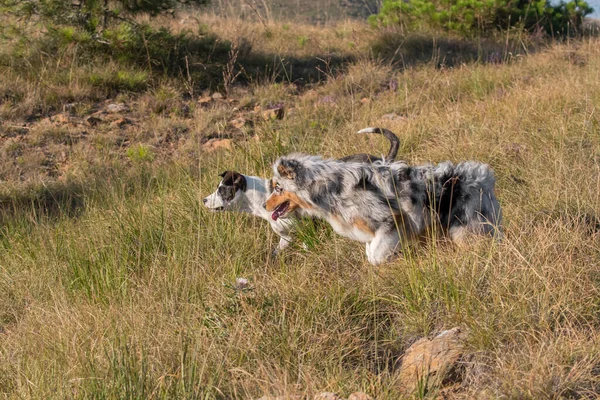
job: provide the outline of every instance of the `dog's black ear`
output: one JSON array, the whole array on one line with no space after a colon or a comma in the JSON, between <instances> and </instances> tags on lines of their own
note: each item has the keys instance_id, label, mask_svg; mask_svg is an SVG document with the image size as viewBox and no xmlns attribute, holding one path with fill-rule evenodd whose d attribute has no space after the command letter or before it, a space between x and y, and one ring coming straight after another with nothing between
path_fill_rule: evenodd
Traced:
<instances>
[{"instance_id":1,"label":"dog's black ear","mask_svg":"<svg viewBox=\"0 0 600 400\"><path fill-rule=\"evenodd\" d=\"M221 175L223 178L222 185L231 187L235 189L234 192L239 190L245 191L247 186L246 178L241 174L235 171L226 171Z\"/></svg>"},{"instance_id":2,"label":"dog's black ear","mask_svg":"<svg viewBox=\"0 0 600 400\"><path fill-rule=\"evenodd\" d=\"M277 167L277 171L282 178L291 180L295 180L301 177L302 173L303 166L296 160L282 159Z\"/></svg>"},{"instance_id":3,"label":"dog's black ear","mask_svg":"<svg viewBox=\"0 0 600 400\"><path fill-rule=\"evenodd\" d=\"M246 191L247 184L244 176L236 172L233 172L233 186L237 189L235 190L240 190L244 192Z\"/></svg>"},{"instance_id":4,"label":"dog's black ear","mask_svg":"<svg viewBox=\"0 0 600 400\"><path fill-rule=\"evenodd\" d=\"M224 178L227 174L229 171L225 171L219 175L220 177Z\"/></svg>"}]
</instances>

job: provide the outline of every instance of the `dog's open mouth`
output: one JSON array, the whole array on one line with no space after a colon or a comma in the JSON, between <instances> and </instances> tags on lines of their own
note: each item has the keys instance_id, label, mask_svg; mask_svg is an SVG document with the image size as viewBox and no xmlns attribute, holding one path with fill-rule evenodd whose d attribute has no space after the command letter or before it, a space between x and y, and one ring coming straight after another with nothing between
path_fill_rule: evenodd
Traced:
<instances>
[{"instance_id":1,"label":"dog's open mouth","mask_svg":"<svg viewBox=\"0 0 600 400\"><path fill-rule=\"evenodd\" d=\"M274 209L272 213L271 218L275 221L287 212L289 208L290 203L289 201L285 201L279 205Z\"/></svg>"}]
</instances>

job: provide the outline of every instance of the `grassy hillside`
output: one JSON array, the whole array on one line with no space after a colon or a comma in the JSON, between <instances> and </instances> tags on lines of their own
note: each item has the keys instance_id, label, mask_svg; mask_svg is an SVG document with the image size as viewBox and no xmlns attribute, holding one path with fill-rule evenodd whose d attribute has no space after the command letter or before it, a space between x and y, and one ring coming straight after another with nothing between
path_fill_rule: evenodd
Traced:
<instances>
[{"instance_id":1,"label":"grassy hillside","mask_svg":"<svg viewBox=\"0 0 600 400\"><path fill-rule=\"evenodd\" d=\"M414 340L458 325L469 333L461 383L423 394L425 398L595 398L600 392L600 251L600 118L600 41L590 40L554 45L529 55L489 52L476 63L466 61L483 53L481 46L411 38L392 64L373 57L372 47L391 42L357 21L319 28L290 23L264 24L197 16L160 22L179 29L202 27L222 40L242 37L247 41L234 64L234 74L246 65L223 99L198 101L207 95L187 73L169 75L112 61L81 59L81 47L70 46L58 54L27 53L18 41L4 40L0 71L0 390L3 398L257 398L264 395L310 397L325 390L345 395L359 390L379 399L398 398L397 360ZM209 213L200 201L215 188L224 169L267 177L275 157L295 150L335 157L361 152L386 153L387 145L381 137L354 136L353 132L368 126L383 126L397 133L402 142L399 158L412 162L477 159L489 163L498 175L497 194L504 211L506 239L499 244L483 240L463 250L435 240L409 246L399 260L375 267L367 263L363 245L338 237L324 223L304 224L300 233L310 249L292 248L277 260L270 257L278 239L265 221L234 213ZM283 103L287 113L282 120L262 119L261 110ZM236 289L237 277L248 278L249 288ZM224 138L221 149L211 150L208 144Z\"/></svg>"}]
</instances>

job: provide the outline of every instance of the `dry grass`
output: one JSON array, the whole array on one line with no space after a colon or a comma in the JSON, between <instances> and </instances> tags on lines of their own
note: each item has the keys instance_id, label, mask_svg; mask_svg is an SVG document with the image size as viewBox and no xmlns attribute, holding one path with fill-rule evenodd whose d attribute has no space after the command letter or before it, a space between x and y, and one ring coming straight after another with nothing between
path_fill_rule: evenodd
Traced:
<instances>
[{"instance_id":1,"label":"dry grass","mask_svg":"<svg viewBox=\"0 0 600 400\"><path fill-rule=\"evenodd\" d=\"M400 71L363 55L339 72L325 71L325 81L308 89L266 78L233 90L234 103L216 102L204 108L186 97L183 83L167 79L140 94L122 94L110 100L127 102L132 123L120 129L108 125L86 126L26 120L56 89L4 69L11 79L0 81L2 188L0 192L0 394L6 398L253 398L267 394L312 396L315 392L332 391L346 395L359 389L377 398L399 398L396 363L403 350L419 337L458 325L469 331L464 381L450 396L457 398L596 398L599 394L600 236L596 225L600 208L600 143L597 109L600 104L600 45L596 40L563 45L501 65L471 64L449 69L426 65ZM506 240L496 245L483 240L464 250L435 242L410 246L401 259L376 268L367 263L363 246L336 236L325 224L306 224L300 232L312 248L291 250L277 261L269 255L278 240L264 221L240 214L207 212L199 202L218 182L218 173L231 168L266 177L276 156L296 150L336 157L358 152L386 153L387 146L380 137L355 137L351 132L373 125L385 126L401 136L401 158L411 162L476 159L490 163L498 175L498 196L504 209ZM231 29L268 53L312 58L320 49L285 39L271 46L257 27L233 20ZM52 114L61 111L63 102L76 102L73 118L88 115L97 104L96 93L75 70L65 85L77 89L72 100L54 100ZM249 108L281 102L294 109L282 121L256 121L238 133L227 127L235 116L249 117ZM342 25L322 29L292 26L286 32L300 32L345 48L345 36L337 37L334 31L348 29ZM211 134L234 137L234 151L203 152L202 143ZM249 278L250 289L235 290L235 277ZM224 34L227 27L216 20L210 26ZM380 118L391 112L400 116L393 120Z\"/></svg>"}]
</instances>

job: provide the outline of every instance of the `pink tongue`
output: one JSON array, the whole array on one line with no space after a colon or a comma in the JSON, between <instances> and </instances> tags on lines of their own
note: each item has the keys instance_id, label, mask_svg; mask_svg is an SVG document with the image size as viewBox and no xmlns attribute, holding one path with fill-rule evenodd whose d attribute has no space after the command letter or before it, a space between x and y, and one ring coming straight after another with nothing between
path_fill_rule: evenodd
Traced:
<instances>
[{"instance_id":1,"label":"pink tongue","mask_svg":"<svg viewBox=\"0 0 600 400\"><path fill-rule=\"evenodd\" d=\"M280 216L279 211L275 210L272 214L271 217L274 221L278 221L277 220L279 217Z\"/></svg>"}]
</instances>

